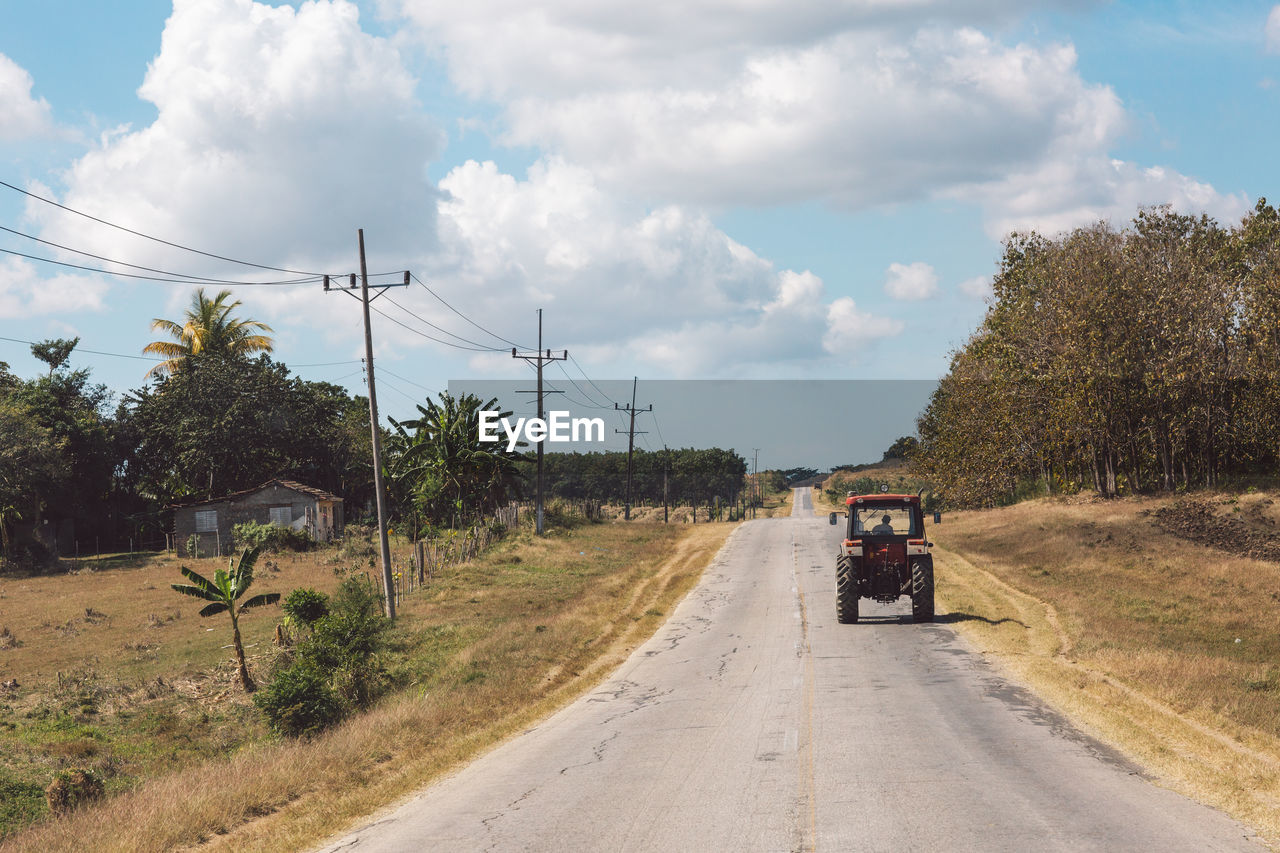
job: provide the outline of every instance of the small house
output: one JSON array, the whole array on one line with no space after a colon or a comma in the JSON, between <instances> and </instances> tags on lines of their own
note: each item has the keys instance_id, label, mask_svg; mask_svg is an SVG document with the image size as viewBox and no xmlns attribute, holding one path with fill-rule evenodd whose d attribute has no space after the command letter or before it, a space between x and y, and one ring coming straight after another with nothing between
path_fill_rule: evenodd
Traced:
<instances>
[{"instance_id":1,"label":"small house","mask_svg":"<svg viewBox=\"0 0 1280 853\"><path fill-rule=\"evenodd\" d=\"M249 521L286 526L308 533L315 541L326 542L341 534L344 525L343 499L320 489L289 480L273 479L259 486L214 499L174 506L174 546L179 555L196 556L190 552L189 543L198 546L198 556L226 553L233 547L233 526Z\"/></svg>"}]
</instances>

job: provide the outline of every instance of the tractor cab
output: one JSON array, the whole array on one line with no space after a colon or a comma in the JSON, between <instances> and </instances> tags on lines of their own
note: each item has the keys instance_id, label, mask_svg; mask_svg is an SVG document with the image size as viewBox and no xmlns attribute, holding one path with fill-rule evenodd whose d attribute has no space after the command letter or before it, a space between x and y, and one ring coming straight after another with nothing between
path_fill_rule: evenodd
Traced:
<instances>
[{"instance_id":1,"label":"tractor cab","mask_svg":"<svg viewBox=\"0 0 1280 853\"><path fill-rule=\"evenodd\" d=\"M919 495L888 494L886 488L880 494L860 495L851 494L846 498L845 531L837 562L837 610L840 622L856 622L858 618L858 599L865 597L884 603L895 601L902 595L911 596L915 621L931 621L933 617L933 568L929 542L925 539L923 514ZM828 518L832 525L836 525L840 514L833 512Z\"/></svg>"}]
</instances>

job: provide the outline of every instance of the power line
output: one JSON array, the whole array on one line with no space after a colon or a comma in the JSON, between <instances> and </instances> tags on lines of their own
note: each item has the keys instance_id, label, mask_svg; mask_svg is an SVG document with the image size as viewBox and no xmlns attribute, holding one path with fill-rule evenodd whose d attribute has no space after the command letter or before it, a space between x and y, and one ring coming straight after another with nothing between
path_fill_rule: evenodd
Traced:
<instances>
[{"instance_id":1,"label":"power line","mask_svg":"<svg viewBox=\"0 0 1280 853\"><path fill-rule=\"evenodd\" d=\"M106 352L82 348L77 346L74 352L85 353L112 357L152 361L164 361L165 359L156 357L132 355ZM30 345L34 347L38 342L0 336L0 340Z\"/></svg>"},{"instance_id":2,"label":"power line","mask_svg":"<svg viewBox=\"0 0 1280 853\"><path fill-rule=\"evenodd\" d=\"M387 296L387 301L401 310L430 327L442 333L474 346L483 348L489 351L498 352L505 352L505 348L496 348L487 346L451 332L435 324L396 302Z\"/></svg>"},{"instance_id":3,"label":"power line","mask_svg":"<svg viewBox=\"0 0 1280 853\"><path fill-rule=\"evenodd\" d=\"M592 387L596 389L604 398L615 405L617 403L595 383L586 373L579 363L571 355L569 359Z\"/></svg>"},{"instance_id":4,"label":"power line","mask_svg":"<svg viewBox=\"0 0 1280 853\"><path fill-rule=\"evenodd\" d=\"M418 405L420 401L415 397L399 388L395 383L389 382L384 379L383 383L392 390L404 397L412 403ZM390 373L384 368L380 371L383 373Z\"/></svg>"},{"instance_id":5,"label":"power line","mask_svg":"<svg viewBox=\"0 0 1280 853\"><path fill-rule=\"evenodd\" d=\"M650 412L654 422L655 430L657 431L659 439L664 447L667 447L667 443L661 431L656 412Z\"/></svg>"},{"instance_id":6,"label":"power line","mask_svg":"<svg viewBox=\"0 0 1280 853\"><path fill-rule=\"evenodd\" d=\"M500 352L503 350L497 350L490 348L472 347L459 344L438 338L410 326L387 314L379 309L371 307L371 310L395 324L417 335L444 345L467 351L484 352Z\"/></svg>"},{"instance_id":7,"label":"power line","mask_svg":"<svg viewBox=\"0 0 1280 853\"><path fill-rule=\"evenodd\" d=\"M476 328L497 339L505 343L518 348L528 349L528 347L510 340L494 333L471 319L446 301L416 276L411 274L412 278L429 293L442 304L451 311Z\"/></svg>"},{"instance_id":8,"label":"power line","mask_svg":"<svg viewBox=\"0 0 1280 853\"><path fill-rule=\"evenodd\" d=\"M293 368L299 368L322 367L362 363L359 359L322 363L297 364L285 365Z\"/></svg>"},{"instance_id":9,"label":"power line","mask_svg":"<svg viewBox=\"0 0 1280 853\"><path fill-rule=\"evenodd\" d=\"M562 364L557 363L556 365L579 393L591 402L586 404L576 400L574 401L586 408L605 410L611 409L613 407L600 404L566 372Z\"/></svg>"},{"instance_id":10,"label":"power line","mask_svg":"<svg viewBox=\"0 0 1280 853\"><path fill-rule=\"evenodd\" d=\"M391 371L383 365L380 370L409 384L425 390L433 394L437 394L439 392L434 389L417 382L409 379Z\"/></svg>"},{"instance_id":11,"label":"power line","mask_svg":"<svg viewBox=\"0 0 1280 853\"><path fill-rule=\"evenodd\" d=\"M318 273L270 266L237 259L204 251L149 235L102 219L35 194L0 180L0 185L21 194L71 213L145 239L185 251L219 260L255 268L313 277L322 275Z\"/></svg>"},{"instance_id":12,"label":"power line","mask_svg":"<svg viewBox=\"0 0 1280 853\"><path fill-rule=\"evenodd\" d=\"M15 250L0 248L0 252L39 262L117 277L188 285L201 283L188 278L182 278L151 276L133 273L116 272L52 259L20 252ZM237 286L286 286L313 283L320 281L322 277L315 278L268 282L241 282L228 280L221 283Z\"/></svg>"},{"instance_id":13,"label":"power line","mask_svg":"<svg viewBox=\"0 0 1280 853\"><path fill-rule=\"evenodd\" d=\"M238 285L247 284L242 281L199 276L159 269L117 260L43 239L5 226L0 226L0 230L39 243L69 252L109 263L183 279L189 279L193 283L204 283ZM305 279L276 282L261 282L265 284L311 283L315 281L314 276Z\"/></svg>"}]
</instances>

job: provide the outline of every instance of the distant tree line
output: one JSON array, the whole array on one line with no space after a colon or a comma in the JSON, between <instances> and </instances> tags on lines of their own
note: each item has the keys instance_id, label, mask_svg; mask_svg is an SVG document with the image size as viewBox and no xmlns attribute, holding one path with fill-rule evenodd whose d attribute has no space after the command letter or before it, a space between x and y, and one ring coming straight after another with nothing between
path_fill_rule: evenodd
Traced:
<instances>
[{"instance_id":1,"label":"distant tree line","mask_svg":"<svg viewBox=\"0 0 1280 853\"><path fill-rule=\"evenodd\" d=\"M1007 237L987 317L954 358L918 423L920 445L909 452L916 473L932 481L952 505L992 505L1036 493L1092 489L1103 495L1218 485L1224 477L1274 474L1280 445L1280 216L1264 199L1235 227L1225 227L1205 216L1187 216L1163 208L1142 209L1129 227L1118 230L1104 221L1051 239L1034 233Z\"/></svg>"},{"instance_id":2,"label":"distant tree line","mask_svg":"<svg viewBox=\"0 0 1280 853\"><path fill-rule=\"evenodd\" d=\"M724 503L735 502L745 487L746 461L732 450L686 448L655 451L636 450L633 457L632 491L633 503L662 504L665 473L668 499L672 505L711 504L717 497ZM544 482L548 495L574 500L589 500L621 504L625 499L627 454L623 452L593 452L589 453L545 453L544 458ZM532 494L535 469L531 461L522 466L525 493Z\"/></svg>"},{"instance_id":3,"label":"distant tree line","mask_svg":"<svg viewBox=\"0 0 1280 853\"><path fill-rule=\"evenodd\" d=\"M239 305L226 290L212 297L198 289L181 322L155 319L152 328L173 339L149 343L143 351L161 358L142 385L116 401L106 387L92 382L88 370L69 367L78 339L54 339L33 344L31 353L49 367L46 374L25 381L0 362L0 568L47 565L55 556L162 544L171 522L167 507L185 501L215 498L279 477L301 481L344 497L348 521L371 516L374 494L368 401L332 383L304 381L270 356L269 325L233 315ZM395 524L408 521L408 531L472 524L506 502L533 493L533 454L479 441L479 412L495 405L468 394L457 398L446 393L417 407L419 416L381 429L390 516ZM674 503L731 501L742 491L746 462L729 450L686 450L635 453L634 500L661 502L663 469ZM549 495L620 503L625 495L625 454L547 455Z\"/></svg>"}]
</instances>

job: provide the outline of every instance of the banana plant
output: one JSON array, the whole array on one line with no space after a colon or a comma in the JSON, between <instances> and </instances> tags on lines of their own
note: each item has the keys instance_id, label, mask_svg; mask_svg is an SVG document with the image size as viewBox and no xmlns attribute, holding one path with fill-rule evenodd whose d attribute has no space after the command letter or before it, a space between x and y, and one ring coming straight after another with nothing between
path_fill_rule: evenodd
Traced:
<instances>
[{"instance_id":1,"label":"banana plant","mask_svg":"<svg viewBox=\"0 0 1280 853\"><path fill-rule=\"evenodd\" d=\"M280 593L269 593L256 595L242 602L238 602L253 582L253 568L259 553L258 548L246 548L240 556L237 564L233 557L229 562L228 570L219 569L211 581L186 566L181 566L181 573L192 583L188 584L170 584L177 592L210 602L198 613L202 618L226 611L230 614L233 633L233 643L238 665L238 675L246 693L256 690L256 684L249 675L239 629L239 615L250 608L276 603L280 598Z\"/></svg>"}]
</instances>

